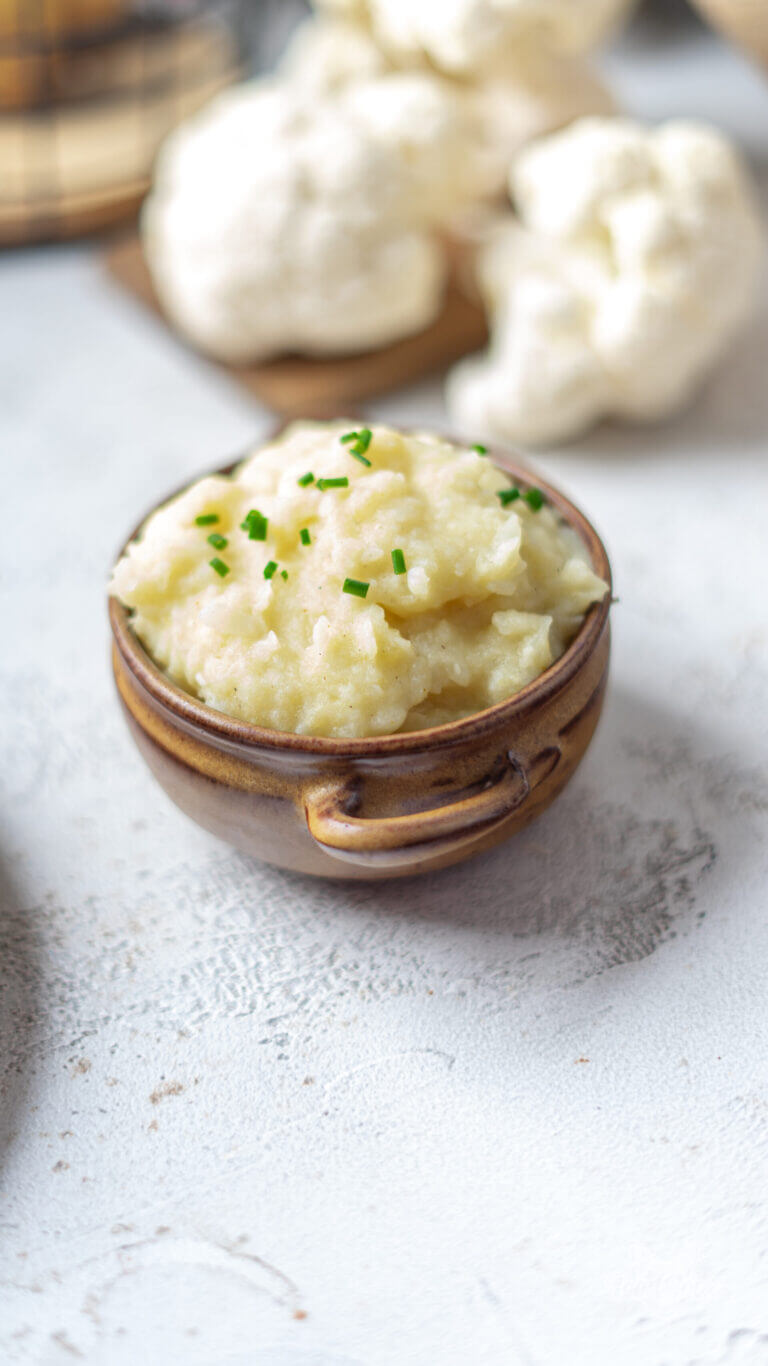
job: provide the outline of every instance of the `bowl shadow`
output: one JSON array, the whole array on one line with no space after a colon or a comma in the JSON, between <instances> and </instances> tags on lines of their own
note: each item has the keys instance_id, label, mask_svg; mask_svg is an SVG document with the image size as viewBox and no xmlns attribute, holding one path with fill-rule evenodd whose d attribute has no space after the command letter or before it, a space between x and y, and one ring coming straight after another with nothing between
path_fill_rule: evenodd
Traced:
<instances>
[{"instance_id":1,"label":"bowl shadow","mask_svg":"<svg viewBox=\"0 0 768 1366\"><path fill-rule=\"evenodd\" d=\"M609 692L603 719L592 748L571 785L537 823L490 853L437 873L402 880L394 884L312 883L312 899L322 914L348 922L350 940L354 942L359 911L374 912L415 924L449 925L461 934L494 936L501 953L527 941L543 952L547 944L558 944L579 956L587 974L647 957L660 943L694 927L704 917L700 893L706 886L706 906L727 891L731 875L743 876L755 848L745 814L768 809L768 784L757 767L752 771L713 747L713 737L673 711L658 707L632 692L616 688ZM294 885L308 880L292 876Z\"/></svg>"}]
</instances>

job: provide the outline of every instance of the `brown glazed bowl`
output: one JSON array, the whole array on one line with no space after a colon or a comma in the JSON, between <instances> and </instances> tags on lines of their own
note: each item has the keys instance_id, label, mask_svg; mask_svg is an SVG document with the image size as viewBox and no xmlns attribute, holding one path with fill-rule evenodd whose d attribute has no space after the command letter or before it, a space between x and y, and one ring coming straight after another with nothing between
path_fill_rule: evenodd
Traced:
<instances>
[{"instance_id":1,"label":"brown glazed bowl","mask_svg":"<svg viewBox=\"0 0 768 1366\"><path fill-rule=\"evenodd\" d=\"M521 830L545 810L573 775L592 737L602 708L609 658L610 567L604 547L586 518L557 490L537 479L550 502L586 543L595 571L609 583L609 593L588 611L579 632L562 657L523 690L492 707L455 722L420 731L357 739L331 739L275 731L239 721L211 708L180 689L152 661L131 629L129 612L114 598L110 598L114 675L129 727L142 756L167 794L193 820L234 847L267 862L306 874L349 879L388 878L439 869L488 849ZM493 461L526 489L533 481L528 471L500 455Z\"/></svg>"}]
</instances>

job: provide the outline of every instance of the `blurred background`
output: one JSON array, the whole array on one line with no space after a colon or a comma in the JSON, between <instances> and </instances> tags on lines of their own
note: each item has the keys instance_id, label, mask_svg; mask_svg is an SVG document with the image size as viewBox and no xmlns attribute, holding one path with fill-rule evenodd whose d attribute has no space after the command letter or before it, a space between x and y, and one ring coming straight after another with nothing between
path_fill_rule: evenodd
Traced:
<instances>
[{"instance_id":1,"label":"blurred background","mask_svg":"<svg viewBox=\"0 0 768 1366\"><path fill-rule=\"evenodd\" d=\"M131 220L148 188L154 155L168 131L230 82L272 69L293 30L310 12L305 0L4 0L0 7L0 245L69 238ZM738 101L722 77L711 85L701 78L696 88L678 79L678 99L668 77L670 62L682 52L703 61L711 52L710 36L701 12L682 0L643 0L599 62L622 83L622 102L645 115L701 112L745 138L754 155L761 151L760 129L738 121ZM703 0L702 10L758 62L765 50L768 15L761 5ZM690 108L691 96L702 110Z\"/></svg>"}]
</instances>

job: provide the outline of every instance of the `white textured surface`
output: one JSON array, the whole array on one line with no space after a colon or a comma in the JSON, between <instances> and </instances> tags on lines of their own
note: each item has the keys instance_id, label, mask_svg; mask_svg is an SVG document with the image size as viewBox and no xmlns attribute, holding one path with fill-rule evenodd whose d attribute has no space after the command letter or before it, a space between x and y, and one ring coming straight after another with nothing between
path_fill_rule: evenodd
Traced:
<instances>
[{"instance_id":1,"label":"white textured surface","mask_svg":"<svg viewBox=\"0 0 768 1366\"><path fill-rule=\"evenodd\" d=\"M766 548L768 308L692 414L652 432L608 428L542 464L591 510L613 553L618 595L613 680L602 729L573 786L539 824L510 845L457 871L387 888L313 884L252 864L194 829L160 794L134 754L111 695L102 593L108 563L124 532L157 494L244 446L266 419L109 290L85 250L11 256L0 262L0 401L3 471L3 785L0 1037L5 1078L0 1325L2 1361L49 1366L82 1359L96 1366L423 1366L760 1366L768 1360L768 856ZM705 61L706 78L733 75L729 116L754 137L768 100L736 60ZM440 415L428 387L376 406L405 421ZM691 105L701 113L707 92L692 86Z\"/></svg>"}]
</instances>

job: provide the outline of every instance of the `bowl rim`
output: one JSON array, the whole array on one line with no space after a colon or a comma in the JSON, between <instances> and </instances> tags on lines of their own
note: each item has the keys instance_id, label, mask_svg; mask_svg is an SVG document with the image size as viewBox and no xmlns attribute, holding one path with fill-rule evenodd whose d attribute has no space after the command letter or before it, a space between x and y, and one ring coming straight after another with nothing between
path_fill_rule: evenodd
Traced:
<instances>
[{"instance_id":1,"label":"bowl rim","mask_svg":"<svg viewBox=\"0 0 768 1366\"><path fill-rule=\"evenodd\" d=\"M612 601L612 569L603 542L586 516L558 489L516 459L490 446L487 454L494 465L525 488L540 487L549 502L586 545L593 569L609 586L602 600L590 606L574 639L561 656L540 675L516 693L487 708L441 725L412 731L361 737L336 738L281 731L239 720L204 703L175 684L153 660L131 628L129 611L114 595L108 595L109 615L114 644L127 668L154 700L195 731L251 750L291 751L329 758L374 757L439 748L478 737L515 718L519 718L559 693L571 680L597 646L607 622ZM115 560L120 559L150 516L206 474L196 476L153 505L127 539ZM253 451L209 473L229 476ZM445 437L455 445L467 446L454 437ZM263 442L272 442L280 432Z\"/></svg>"}]
</instances>

